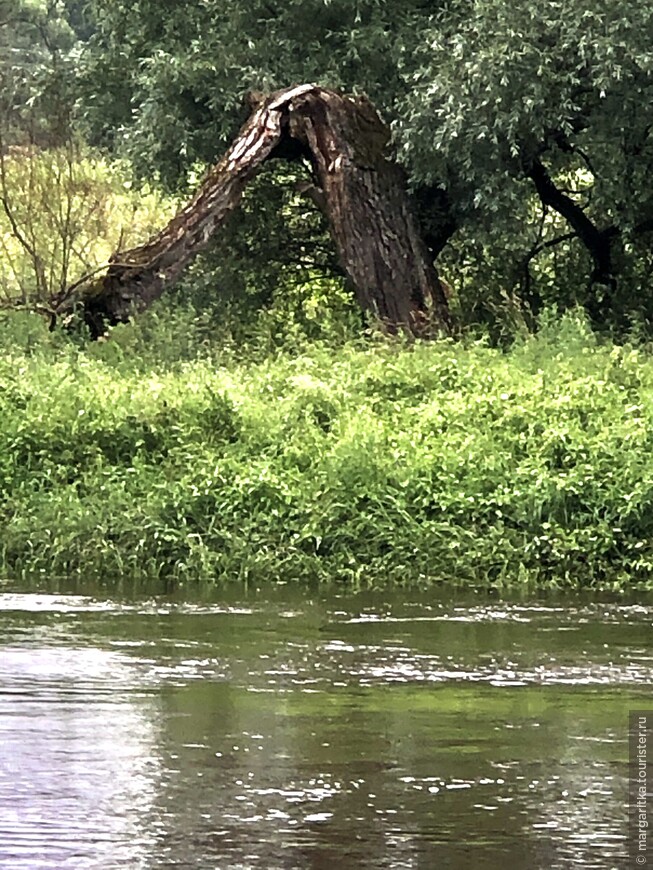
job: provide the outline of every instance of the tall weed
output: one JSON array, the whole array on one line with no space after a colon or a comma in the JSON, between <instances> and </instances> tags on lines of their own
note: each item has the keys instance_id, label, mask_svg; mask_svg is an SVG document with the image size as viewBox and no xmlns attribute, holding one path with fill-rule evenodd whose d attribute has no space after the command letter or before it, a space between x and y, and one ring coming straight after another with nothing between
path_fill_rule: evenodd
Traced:
<instances>
[{"instance_id":1,"label":"tall weed","mask_svg":"<svg viewBox=\"0 0 653 870\"><path fill-rule=\"evenodd\" d=\"M84 349L17 318L0 362L0 565L4 576L86 575L140 579L158 577L177 582L247 580L341 581L359 585L444 583L501 586L530 582L544 586L620 588L651 584L653 562L653 361L646 350L598 342L580 315L570 314L505 352L474 341L346 343L336 347L315 343L251 362L242 351L217 349L208 339L200 353L172 353L169 320L141 345L137 328L121 327L107 342Z\"/></svg>"}]
</instances>

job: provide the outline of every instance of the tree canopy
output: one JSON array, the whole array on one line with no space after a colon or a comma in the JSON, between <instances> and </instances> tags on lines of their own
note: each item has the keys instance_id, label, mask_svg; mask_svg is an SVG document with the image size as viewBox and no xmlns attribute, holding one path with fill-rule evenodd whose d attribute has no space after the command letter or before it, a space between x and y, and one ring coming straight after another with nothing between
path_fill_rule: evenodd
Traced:
<instances>
[{"instance_id":1,"label":"tree canopy","mask_svg":"<svg viewBox=\"0 0 653 870\"><path fill-rule=\"evenodd\" d=\"M634 318L653 319L653 298L645 291L652 267L653 201L649 180L653 166L653 6L630 0L610 5L593 0L531 0L523 5L501 0L285 0L235 0L227 5L216 0L93 0L86 6L72 0L23 0L0 6L1 38L18 48L20 57L35 60L29 39L52 64L52 40L41 24L58 29L55 54L73 67L75 116L93 143L130 157L138 171L173 187L186 184L189 172L216 161L247 116L242 96L251 90L269 92L301 81L368 95L392 129L394 156L405 167L427 242L457 290L465 316L484 316L506 301L535 315L545 305L585 305L597 323L631 324ZM248 231L265 237L275 210L263 208ZM323 230L318 223L310 228L313 242Z\"/></svg>"}]
</instances>

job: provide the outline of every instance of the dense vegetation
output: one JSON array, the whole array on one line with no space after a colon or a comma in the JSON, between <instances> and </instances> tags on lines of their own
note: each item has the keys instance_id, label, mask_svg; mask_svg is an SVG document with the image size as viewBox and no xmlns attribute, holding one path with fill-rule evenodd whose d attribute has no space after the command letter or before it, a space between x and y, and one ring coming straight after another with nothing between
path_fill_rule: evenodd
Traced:
<instances>
[{"instance_id":1,"label":"dense vegetation","mask_svg":"<svg viewBox=\"0 0 653 870\"><path fill-rule=\"evenodd\" d=\"M0 301L3 354L0 360L0 570L9 575L92 573L106 577L342 579L360 583L445 581L496 584L525 581L608 586L647 582L651 572L653 363L650 358L653 207L653 8L630 0L609 8L596 1L533 0L519 7L504 0L313 0L162 3L156 0L0 0ZM79 279L99 268L113 251L141 242L162 225L231 139L247 115L244 92L280 88L301 80L368 94L393 129L392 156L403 165L427 246L452 289L456 339L408 345L383 339L355 307L319 211L300 192L308 170L302 162L269 166L250 189L237 216L157 310L98 344L57 329Z\"/></svg>"},{"instance_id":2,"label":"dense vegetation","mask_svg":"<svg viewBox=\"0 0 653 870\"><path fill-rule=\"evenodd\" d=\"M1 368L0 487L2 491L2 565L9 576L95 575L106 580L160 577L172 580L339 580L361 584L449 582L496 586L531 581L547 585L615 587L648 582L653 564L652 525L653 363L645 350L599 344L584 320L575 315L518 342L508 354L477 341L389 344L386 339L346 342L337 348L319 342L295 343L294 352L253 352L253 361L239 361L243 347L197 354L203 327L189 318L182 324L190 345L179 345L153 313L136 327L118 327L111 341L82 349L23 320L20 340L5 333Z\"/></svg>"}]
</instances>

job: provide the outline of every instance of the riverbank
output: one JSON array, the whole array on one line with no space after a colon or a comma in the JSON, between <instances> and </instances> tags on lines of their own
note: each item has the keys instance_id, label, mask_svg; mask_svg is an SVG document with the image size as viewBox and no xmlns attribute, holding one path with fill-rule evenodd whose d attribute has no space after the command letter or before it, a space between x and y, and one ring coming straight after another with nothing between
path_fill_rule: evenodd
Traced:
<instances>
[{"instance_id":1,"label":"riverbank","mask_svg":"<svg viewBox=\"0 0 653 870\"><path fill-rule=\"evenodd\" d=\"M653 571L653 360L646 350L601 344L580 319L569 318L504 352L481 343L444 341L407 347L380 341L330 348L318 343L251 362L207 349L194 359L142 358L114 340L86 347L44 337L6 344L0 363L0 574L6 578L54 576L161 578L178 581L340 581L356 585L451 583L484 586L532 583L546 587L650 588Z\"/></svg>"}]
</instances>

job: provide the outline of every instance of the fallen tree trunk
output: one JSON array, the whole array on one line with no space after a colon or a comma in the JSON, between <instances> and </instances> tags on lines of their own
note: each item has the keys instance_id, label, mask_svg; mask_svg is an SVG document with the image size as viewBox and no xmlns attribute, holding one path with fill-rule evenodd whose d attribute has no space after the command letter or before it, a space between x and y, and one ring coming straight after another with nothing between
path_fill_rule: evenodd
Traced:
<instances>
[{"instance_id":1,"label":"fallen tree trunk","mask_svg":"<svg viewBox=\"0 0 653 870\"><path fill-rule=\"evenodd\" d=\"M390 332L405 330L415 335L450 329L447 300L413 216L402 170L385 156L389 132L367 98L345 96L307 83L264 97L251 96L252 114L226 155L214 166L193 198L155 237L143 245L114 255L106 271L82 289L82 313L94 338L104 333L108 326L128 320L133 311L145 309L169 287L237 207L246 186L268 159L285 157L291 159L306 158L310 163L315 181L308 191L326 215L342 266L349 277L362 307L376 314Z\"/></svg>"}]
</instances>

